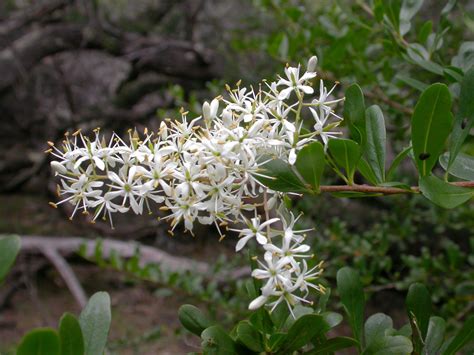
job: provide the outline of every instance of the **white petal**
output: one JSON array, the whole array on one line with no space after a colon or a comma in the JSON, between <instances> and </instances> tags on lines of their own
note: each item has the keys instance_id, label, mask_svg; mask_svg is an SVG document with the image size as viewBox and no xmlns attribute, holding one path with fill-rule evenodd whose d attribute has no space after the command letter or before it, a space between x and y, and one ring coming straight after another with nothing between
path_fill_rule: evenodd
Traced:
<instances>
[{"instance_id":1,"label":"white petal","mask_svg":"<svg viewBox=\"0 0 474 355\"><path fill-rule=\"evenodd\" d=\"M256 237L258 243L262 245L267 244L268 241L266 236L261 233L257 232Z\"/></svg>"},{"instance_id":2,"label":"white petal","mask_svg":"<svg viewBox=\"0 0 474 355\"><path fill-rule=\"evenodd\" d=\"M279 93L278 98L279 100L283 100L287 99L290 95L290 94L293 89L292 87L289 87L283 90Z\"/></svg>"},{"instance_id":3,"label":"white petal","mask_svg":"<svg viewBox=\"0 0 474 355\"><path fill-rule=\"evenodd\" d=\"M51 161L50 165L53 171L57 172L55 173L65 174L67 173L67 169L64 166L64 165L56 161Z\"/></svg>"},{"instance_id":4,"label":"white petal","mask_svg":"<svg viewBox=\"0 0 474 355\"><path fill-rule=\"evenodd\" d=\"M251 235L247 236L240 238L236 246L236 252L240 251L253 236L254 235Z\"/></svg>"},{"instance_id":5,"label":"white petal","mask_svg":"<svg viewBox=\"0 0 474 355\"><path fill-rule=\"evenodd\" d=\"M299 85L298 88L302 90L304 93L308 94L312 94L314 93L314 89L312 87L305 85Z\"/></svg>"},{"instance_id":6,"label":"white petal","mask_svg":"<svg viewBox=\"0 0 474 355\"><path fill-rule=\"evenodd\" d=\"M255 310L261 307L267 302L268 298L262 295L260 296L259 296L255 299L249 304L249 310Z\"/></svg>"},{"instance_id":7,"label":"white petal","mask_svg":"<svg viewBox=\"0 0 474 355\"><path fill-rule=\"evenodd\" d=\"M290 151L288 158L288 161L290 165L294 165L296 161L297 156L294 148L293 147Z\"/></svg>"}]
</instances>

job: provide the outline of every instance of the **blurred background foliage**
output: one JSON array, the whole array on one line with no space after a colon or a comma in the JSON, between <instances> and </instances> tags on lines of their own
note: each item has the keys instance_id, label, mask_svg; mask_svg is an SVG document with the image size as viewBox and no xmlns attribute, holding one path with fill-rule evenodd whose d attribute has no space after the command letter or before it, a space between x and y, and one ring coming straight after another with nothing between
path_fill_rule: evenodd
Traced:
<instances>
[{"instance_id":1,"label":"blurred background foliage","mask_svg":"<svg viewBox=\"0 0 474 355\"><path fill-rule=\"evenodd\" d=\"M82 128L86 132L100 125L106 133L114 130L124 133L131 127L157 129L160 118L176 117L181 107L199 116L202 102L222 93L224 85L242 80L245 85L254 85L263 78L273 77L287 63L304 63L313 53L319 57L318 73L328 86L338 83L333 95L340 97L351 83L362 86L367 104L379 104L384 111L390 144L387 148L389 161L408 144L407 134L414 105L423 89L435 81L448 84L454 97L459 90L455 79L474 64L474 2L467 0L384 1L380 0L251 0L237 1L199 0L135 0L58 1L6 0L0 3L0 78L0 107L2 128L0 134L0 177L3 205L0 209L0 233L91 236L136 239L174 254L210 261L217 270L237 268L245 263L245 257L233 254L234 236L218 245L216 233L203 227L192 240L178 234L174 239L164 238L166 227L144 217L125 216L116 231L90 226L82 219L66 225L62 211L45 212L47 200L52 199L54 188L47 187L50 175L46 158L42 156L46 140L59 140L64 131ZM472 202L453 210L443 210L414 195L368 199L337 199L328 195L291 201L303 213L302 226L317 229L311 236L316 257L326 261L325 283L333 286L337 269L348 265L357 268L371 296L372 306L397 318L397 309L410 282L423 282L430 289L440 314L450 319L452 328L474 309L474 211ZM92 266L81 259L72 259L72 264L123 271L119 281L108 281L111 288L142 285L165 304L194 303L206 304L212 317L232 321L244 313L247 299L243 285L244 279L222 283L189 273L163 273L157 265L143 269L134 258L127 261L110 260L102 256L99 245L95 256L85 258L98 266ZM123 332L116 335L113 349L142 349L143 344L163 336L154 327L161 323L159 315L143 336ZM416 170L408 160L400 168L395 180L410 184L416 184ZM80 278L91 289L103 289L103 283ZM469 135L465 151L474 154L474 137ZM9 307L10 295L0 297L0 308ZM176 322L165 333L180 332ZM52 49L43 43L51 40L59 46ZM334 177L326 176L325 184L337 183ZM51 270L36 277L51 278Z\"/></svg>"}]
</instances>

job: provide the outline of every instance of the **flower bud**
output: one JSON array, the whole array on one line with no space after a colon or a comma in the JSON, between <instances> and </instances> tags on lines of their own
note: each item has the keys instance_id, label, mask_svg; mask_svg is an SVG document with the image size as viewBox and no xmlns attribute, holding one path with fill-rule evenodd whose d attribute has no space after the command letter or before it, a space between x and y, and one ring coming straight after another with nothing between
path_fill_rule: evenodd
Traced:
<instances>
[{"instance_id":1,"label":"flower bud","mask_svg":"<svg viewBox=\"0 0 474 355\"><path fill-rule=\"evenodd\" d=\"M67 173L67 169L60 163L56 161L51 161L50 165L53 171L57 174L65 174Z\"/></svg>"},{"instance_id":2,"label":"flower bud","mask_svg":"<svg viewBox=\"0 0 474 355\"><path fill-rule=\"evenodd\" d=\"M317 62L318 64L318 60L317 56L312 56L308 61L307 67L307 71L310 72L314 72L316 68Z\"/></svg>"},{"instance_id":3,"label":"flower bud","mask_svg":"<svg viewBox=\"0 0 474 355\"><path fill-rule=\"evenodd\" d=\"M205 101L202 108L202 114L204 119L206 120L210 120L211 116L211 109L210 104L206 101Z\"/></svg>"}]
</instances>

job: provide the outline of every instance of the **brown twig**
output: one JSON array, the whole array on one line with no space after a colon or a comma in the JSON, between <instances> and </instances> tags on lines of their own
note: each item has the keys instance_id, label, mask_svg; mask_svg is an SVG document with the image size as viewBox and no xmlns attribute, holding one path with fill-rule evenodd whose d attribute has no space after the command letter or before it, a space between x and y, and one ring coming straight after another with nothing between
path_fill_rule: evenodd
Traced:
<instances>
[{"instance_id":1,"label":"brown twig","mask_svg":"<svg viewBox=\"0 0 474 355\"><path fill-rule=\"evenodd\" d=\"M401 194L420 193L420 190L418 186L413 186L408 189L399 188L395 187L373 186L367 185L334 185L330 186L320 186L320 191L332 193L337 192L352 192L371 193L387 195ZM474 188L474 181L464 181L462 182L455 182L449 183L452 185L461 187Z\"/></svg>"}]
</instances>

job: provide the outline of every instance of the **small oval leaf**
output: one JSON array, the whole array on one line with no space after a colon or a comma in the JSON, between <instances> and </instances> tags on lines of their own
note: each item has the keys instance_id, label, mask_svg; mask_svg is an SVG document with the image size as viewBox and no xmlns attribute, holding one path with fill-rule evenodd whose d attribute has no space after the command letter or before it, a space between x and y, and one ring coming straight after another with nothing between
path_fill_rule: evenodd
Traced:
<instances>
[{"instance_id":1,"label":"small oval leaf","mask_svg":"<svg viewBox=\"0 0 474 355\"><path fill-rule=\"evenodd\" d=\"M84 341L85 355L95 355L102 354L106 345L111 321L110 296L105 292L98 292L91 297L82 312L79 319Z\"/></svg>"},{"instance_id":2,"label":"small oval leaf","mask_svg":"<svg viewBox=\"0 0 474 355\"><path fill-rule=\"evenodd\" d=\"M61 355L84 355L84 344L82 332L80 325L76 317L69 313L65 313L60 320L59 329Z\"/></svg>"},{"instance_id":3,"label":"small oval leaf","mask_svg":"<svg viewBox=\"0 0 474 355\"><path fill-rule=\"evenodd\" d=\"M412 146L416 162L420 176L425 176L429 175L443 149L444 144L452 128L453 117L451 113L451 96L449 90L446 85L437 83L430 86L422 94L415 108L411 123L412 133Z\"/></svg>"},{"instance_id":4,"label":"small oval leaf","mask_svg":"<svg viewBox=\"0 0 474 355\"><path fill-rule=\"evenodd\" d=\"M187 304L180 307L178 312L178 316L181 323L186 329L197 336L201 336L202 331L210 326L210 322L198 308L192 305Z\"/></svg>"},{"instance_id":5,"label":"small oval leaf","mask_svg":"<svg viewBox=\"0 0 474 355\"><path fill-rule=\"evenodd\" d=\"M32 331L25 335L22 340L17 350L17 355L60 355L60 344L59 337L57 333L54 329L48 328L41 328Z\"/></svg>"}]
</instances>

